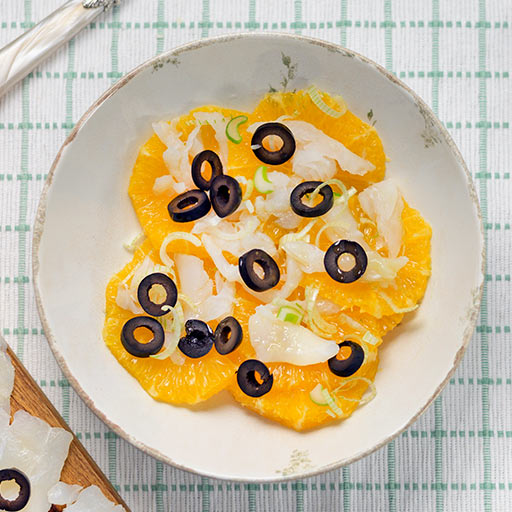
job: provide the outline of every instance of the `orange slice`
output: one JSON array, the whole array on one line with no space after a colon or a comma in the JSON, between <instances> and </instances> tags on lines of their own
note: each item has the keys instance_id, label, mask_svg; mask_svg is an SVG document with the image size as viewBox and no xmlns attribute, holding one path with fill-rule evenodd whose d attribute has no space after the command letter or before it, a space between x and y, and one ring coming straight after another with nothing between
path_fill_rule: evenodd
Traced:
<instances>
[{"instance_id":1,"label":"orange slice","mask_svg":"<svg viewBox=\"0 0 512 512\"><path fill-rule=\"evenodd\" d=\"M337 119L325 113L315 105L306 91L297 91L295 92L279 92L267 94L258 105L251 116L249 123L260 121L274 121L281 116L285 115L294 120L302 120L310 123L332 138L339 141L352 152L374 164L376 168L362 176L357 176L340 170L337 177L343 181L349 186L353 186L360 190L372 183L382 180L385 174L386 157L382 143L375 128L364 122L348 110ZM337 100L326 93L320 93L324 102L330 107L338 111L342 108ZM281 170L290 164L285 164L275 169Z\"/></svg>"},{"instance_id":2,"label":"orange slice","mask_svg":"<svg viewBox=\"0 0 512 512\"><path fill-rule=\"evenodd\" d=\"M373 345L362 340L364 333L362 329L357 329L343 321L337 322L338 331L336 338L340 343L345 340L357 341L366 351L365 361L361 367L353 376L346 378L336 376L329 369L327 362L308 366L297 366L286 363L265 363L273 376L273 385L271 390L262 397L254 398L244 394L234 379L228 389L237 401L245 407L263 416L299 431L313 428L328 423L349 417L358 406L370 383L374 379L378 366L377 346L381 343L380 339ZM336 412L328 405L319 405L311 399L310 393L319 384L328 390L339 408ZM245 344L240 348L247 358L254 357L252 347Z\"/></svg>"},{"instance_id":3,"label":"orange slice","mask_svg":"<svg viewBox=\"0 0 512 512\"><path fill-rule=\"evenodd\" d=\"M172 198L176 196L175 192L156 194L153 190L155 179L170 174L163 157L166 147L155 133L141 148L134 166L129 185L128 192L140 223L145 233L152 243L154 248L159 249L163 241L168 234L175 231L188 232L193 228L195 222L181 223L176 223L170 219L167 207ZM207 106L193 110L188 115L180 116L175 128L182 133L181 138L184 142L197 124L192 114L198 112L219 112L227 119L243 114L242 112L211 106ZM228 141L228 168L234 168L230 175L251 175L255 170L250 171L245 168L243 161L232 155L233 149L237 150L237 145ZM189 242L179 240L169 247L170 252L178 246L181 253L194 254L201 257L208 256L202 247L197 248ZM204 124L201 129L201 135L205 148L217 150L218 146L212 127ZM248 136L244 135L242 145L247 143ZM244 133L246 125L241 125L240 133ZM232 157L235 161L231 167L231 161Z\"/></svg>"},{"instance_id":4,"label":"orange slice","mask_svg":"<svg viewBox=\"0 0 512 512\"><path fill-rule=\"evenodd\" d=\"M338 283L329 277L327 273L316 273L304 275L303 282L307 285L312 285L319 288L319 295L339 305L342 309L369 314L378 319L385 317L392 317L400 322L399 311L415 307L424 295L431 269L430 243L431 237L431 229L429 225L421 216L418 211L405 204L402 214L402 222L404 231L401 255L406 256L409 260L405 266L399 270L395 279L389 286L383 287L378 283L358 281L348 284ZM357 204L351 201L350 208L356 208ZM359 223L359 227L362 232L364 228Z\"/></svg>"},{"instance_id":5,"label":"orange slice","mask_svg":"<svg viewBox=\"0 0 512 512\"><path fill-rule=\"evenodd\" d=\"M249 338L248 321L261 301L247 293L237 282L233 315L242 325L244 336L242 344L231 354L220 356L215 349L201 359L186 358L182 366L168 359L136 358L125 352L120 341L120 332L124 323L134 314L120 308L116 302L117 286L147 254L156 263L162 242L172 231L190 232L195 223L174 223L166 207L176 193L154 193L155 179L170 174L163 157L166 147L155 134L141 148L129 183L129 195L139 220L148 239L137 251L132 262L112 278L107 288L107 315L104 332L105 341L114 355L153 398L175 404L193 404L206 399L226 387L240 404L261 415L297 430L309 429L350 416L367 392L378 368L378 348L384 335L402 320L405 311L416 305L424 294L430 272L430 227L417 211L405 204L402 214L404 233L402 252L410 260L398 273L393 283L384 288L376 283L357 282L349 284L340 284L332 280L327 273L304 274L300 285L288 300L303 300L307 285L319 288L319 298L329 300L341 308L337 314L322 317L335 327L335 332L325 336L337 341L350 340L360 343L366 351L365 364L350 378L339 378L329 370L327 362L308 366L297 366L286 363L267 363L275 381L270 392L259 398L248 397L239 389L235 376L237 368L245 360L256 356ZM294 119L307 121L375 165L375 170L358 177L339 169L335 177L360 190L384 178L386 159L382 144L375 128L348 111L336 118L328 115L316 105L305 90L292 93L274 93L266 95L248 117L248 122L239 127L242 143L228 142L228 164L224 172L239 179L245 191L245 180L253 177L256 169L262 165L251 148L251 135L247 131L248 126L257 121L273 121L284 115ZM244 114L238 111L205 105L174 121L183 142L198 124L193 116L196 112L219 112L227 119ZM206 272L212 280L217 270L204 248L180 239L170 244L167 252L193 254L203 259ZM376 226L365 218L356 196L350 199L349 207L368 243L375 251ZM276 217L271 216L258 228L277 242L286 232L278 223ZM205 149L220 150L212 126L203 125L200 132ZM310 393L317 386L321 386L330 393L332 405L320 405L311 400ZM320 92L323 102L334 110L344 110L342 99ZM293 159L270 169L292 174ZM282 251L275 259L285 273L285 257ZM319 222L310 232L312 240L323 223ZM232 255L226 255L229 262L235 264L237 259ZM297 231L311 220L304 219ZM387 255L384 249L379 251L383 257Z\"/></svg>"},{"instance_id":6,"label":"orange slice","mask_svg":"<svg viewBox=\"0 0 512 512\"><path fill-rule=\"evenodd\" d=\"M105 342L112 353L120 363L140 384L152 397L158 400L174 404L193 404L206 400L225 388L233 380L237 367L229 358L219 355L213 347L209 354L199 359L192 359L183 355L184 361L183 365L175 364L169 359L161 360L150 358L137 358L128 353L124 348L120 339L121 330L127 320L137 315L118 306L116 300L118 286L147 255L156 263L160 261L147 240L136 252L132 261L109 281L106 292L106 318L103 333Z\"/></svg>"}]
</instances>

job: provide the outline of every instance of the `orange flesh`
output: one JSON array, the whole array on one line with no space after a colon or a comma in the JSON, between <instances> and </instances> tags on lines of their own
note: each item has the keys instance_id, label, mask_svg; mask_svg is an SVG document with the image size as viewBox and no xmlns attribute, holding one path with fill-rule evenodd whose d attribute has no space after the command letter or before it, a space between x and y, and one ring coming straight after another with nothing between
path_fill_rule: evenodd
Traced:
<instances>
[{"instance_id":1,"label":"orange flesh","mask_svg":"<svg viewBox=\"0 0 512 512\"><path fill-rule=\"evenodd\" d=\"M206 400L226 387L232 380L236 370L235 364L227 358L218 355L214 349L207 355L199 359L193 359L183 356L185 360L183 365L174 364L170 359L160 360L149 358L138 358L130 355L121 344L120 335L122 327L127 320L135 315L131 312L119 307L116 302L118 285L131 271L138 264L148 255L153 261L161 263L147 240L136 252L132 261L113 277L107 286L106 297L106 319L103 333L106 344L124 368L136 378L144 389L155 399L174 404L193 404ZM146 330L147 342L151 336ZM143 341L143 337L138 337L138 341Z\"/></svg>"},{"instance_id":2,"label":"orange flesh","mask_svg":"<svg viewBox=\"0 0 512 512\"><path fill-rule=\"evenodd\" d=\"M189 232L195 223L173 223L166 207L175 194L153 192L154 179L170 174L163 157L166 147L155 134L142 146L133 169L128 191L140 223L148 239L135 253L133 261L112 278L107 288L107 310L104 334L106 344L119 361L155 399L176 404L193 404L204 400L227 387L239 403L260 414L297 430L309 429L338 419L327 413L328 407L315 404L308 394L318 383L331 392L341 387L334 399L346 418L351 414L375 377L378 366L378 346L382 342L381 338L401 321L404 315L395 311L416 305L424 294L430 273L430 247L431 229L418 212L404 202L402 218L404 232L401 255L408 256L409 262L399 271L395 281L385 288L377 283L359 281L349 284L338 284L325 273L304 274L300 285L288 300L303 299L305 286L312 285L319 289L319 297L337 304L344 315L322 316L337 329L332 338L338 343L351 338L365 347L365 362L353 377L369 380L336 377L329 369L327 362L308 366L297 366L287 363L267 363L275 381L270 392L259 398L251 398L240 390L236 381L236 369L244 360L256 357L248 335L248 320L261 302L248 293L237 283L233 315L241 323L245 339L236 351L226 356L219 356L214 347L208 355L198 359L185 358L184 365L174 364L170 359L136 358L127 353L120 342L120 331L124 323L134 315L116 304L117 285L148 254L155 263L161 263L158 254L163 241L169 233L176 231ZM363 176L356 176L339 169L335 177L359 190L384 178L386 157L377 131L348 111L337 120L325 114L314 105L308 95L300 91L296 93L276 93L265 96L246 122L238 128L243 139L239 145L229 142L228 165L224 172L234 177L242 176L250 180L261 163L251 149L251 135L246 128L256 121L273 121L283 115L309 122L375 165L375 169ZM377 226L365 216L356 195L349 200L349 208L370 247L376 251ZM175 252L195 255L203 259L209 277L214 278L216 268L202 245L198 247L184 240L177 240L169 245L167 253L171 258ZM184 142L194 127L192 113L197 112L220 112L227 119L244 113L207 105L179 118L176 126ZM260 229L277 243L286 232L271 215ZM201 133L204 147L216 151L220 149L211 126L202 126ZM292 175L291 160L269 169ZM362 340L367 330L377 338L375 346ZM335 100L324 94L323 99L332 108L340 110ZM323 224L319 221L310 232L312 241ZM284 273L286 260L281 253L276 259ZM237 258L224 251L229 263L237 264ZM321 250L326 250L330 243L322 236ZM350 356L350 350L337 355L341 359ZM381 256L387 256L387 249L380 249ZM310 220L305 218L296 232ZM208 177L209 169L205 165L204 176Z\"/></svg>"}]
</instances>

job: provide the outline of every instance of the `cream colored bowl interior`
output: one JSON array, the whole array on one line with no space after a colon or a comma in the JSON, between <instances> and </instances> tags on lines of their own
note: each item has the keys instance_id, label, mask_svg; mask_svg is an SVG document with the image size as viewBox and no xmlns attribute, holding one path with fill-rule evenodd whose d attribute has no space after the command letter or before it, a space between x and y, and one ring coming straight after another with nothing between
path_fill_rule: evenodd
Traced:
<instances>
[{"instance_id":1,"label":"cream colored bowl interior","mask_svg":"<svg viewBox=\"0 0 512 512\"><path fill-rule=\"evenodd\" d=\"M481 225L474 193L460 156L433 115L412 93L371 62L333 46L306 39L283 36L254 35L213 40L184 47L138 69L115 86L86 115L63 148L54 165L38 215L34 248L35 284L46 333L56 355L67 376L89 406L119 434L147 452L177 466L214 477L260 481L315 473L353 461L391 439L429 404L455 366L472 332L482 284L482 245ZM122 245L140 230L127 194L128 179L139 147L151 133L151 121L178 115L207 102L250 111L270 85L278 86L285 71L282 52L297 66L297 75L288 88L301 88L313 83L329 92L342 93L352 111L364 118L371 108L389 159L388 175L398 182L410 204L419 209L433 227L433 271L423 303L416 313L393 333L385 343L376 383L378 395L371 403L357 411L348 421L305 433L297 433L263 419L237 406L225 393L196 408L175 407L153 401L115 360L102 341L105 284L131 258ZM295 465L290 462L298 449L303 461Z\"/></svg>"}]
</instances>

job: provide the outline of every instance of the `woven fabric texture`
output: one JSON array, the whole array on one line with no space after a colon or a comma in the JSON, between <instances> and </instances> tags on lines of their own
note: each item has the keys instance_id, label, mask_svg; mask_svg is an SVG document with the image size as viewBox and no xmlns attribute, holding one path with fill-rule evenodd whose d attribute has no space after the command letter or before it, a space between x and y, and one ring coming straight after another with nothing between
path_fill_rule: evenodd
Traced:
<instances>
[{"instance_id":1,"label":"woven fabric texture","mask_svg":"<svg viewBox=\"0 0 512 512\"><path fill-rule=\"evenodd\" d=\"M506 0L258 0L123 0L120 6L103 15L0 100L0 330L125 499L134 512L221 511L354 511L493 511L512 511L512 351L511 322L512 182L510 178L512 101L512 2ZM284 484L246 485L203 478L171 468L145 455L114 435L80 400L61 373L46 342L36 310L31 275L31 228L44 180L59 147L82 113L104 90L139 63L163 51L192 40L215 35L254 30L300 33L335 42L367 55L401 78L429 103L454 138L468 164L480 196L488 251L485 290L478 326L464 360L436 403L407 431L389 445L354 465L313 478ZM7 43L60 5L63 0L0 0L0 47Z\"/></svg>"}]
</instances>

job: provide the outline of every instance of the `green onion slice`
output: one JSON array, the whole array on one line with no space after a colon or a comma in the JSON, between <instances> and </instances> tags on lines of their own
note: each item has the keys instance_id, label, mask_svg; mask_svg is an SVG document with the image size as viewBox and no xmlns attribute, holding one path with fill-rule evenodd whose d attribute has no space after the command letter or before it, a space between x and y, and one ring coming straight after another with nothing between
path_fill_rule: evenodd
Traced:
<instances>
[{"instance_id":1,"label":"green onion slice","mask_svg":"<svg viewBox=\"0 0 512 512\"><path fill-rule=\"evenodd\" d=\"M326 406L328 405L322 393L322 389L323 389L322 385L319 383L310 391L309 396L313 403L314 403L321 406Z\"/></svg>"},{"instance_id":2,"label":"green onion slice","mask_svg":"<svg viewBox=\"0 0 512 512\"><path fill-rule=\"evenodd\" d=\"M303 313L297 308L290 306L282 306L279 310L277 314L277 318L282 321L289 322L295 324L300 324L303 317Z\"/></svg>"},{"instance_id":3,"label":"green onion slice","mask_svg":"<svg viewBox=\"0 0 512 512\"><path fill-rule=\"evenodd\" d=\"M307 90L307 92L310 97L312 101L321 111L330 116L334 118L338 118L345 114L347 110L346 106L343 101L340 105L341 111L337 111L333 109L326 104L322 98L319 90L314 86L310 86Z\"/></svg>"},{"instance_id":4,"label":"green onion slice","mask_svg":"<svg viewBox=\"0 0 512 512\"><path fill-rule=\"evenodd\" d=\"M254 185L257 191L261 193L265 194L273 192L274 188L273 183L269 179L267 175L267 167L263 165L259 167L255 172L254 177Z\"/></svg>"},{"instance_id":5,"label":"green onion slice","mask_svg":"<svg viewBox=\"0 0 512 512\"><path fill-rule=\"evenodd\" d=\"M227 123L226 128L226 135L228 139L232 142L236 144L240 144L242 140L242 137L239 132L239 127L248 121L248 117L245 115L240 115L233 118Z\"/></svg>"}]
</instances>

